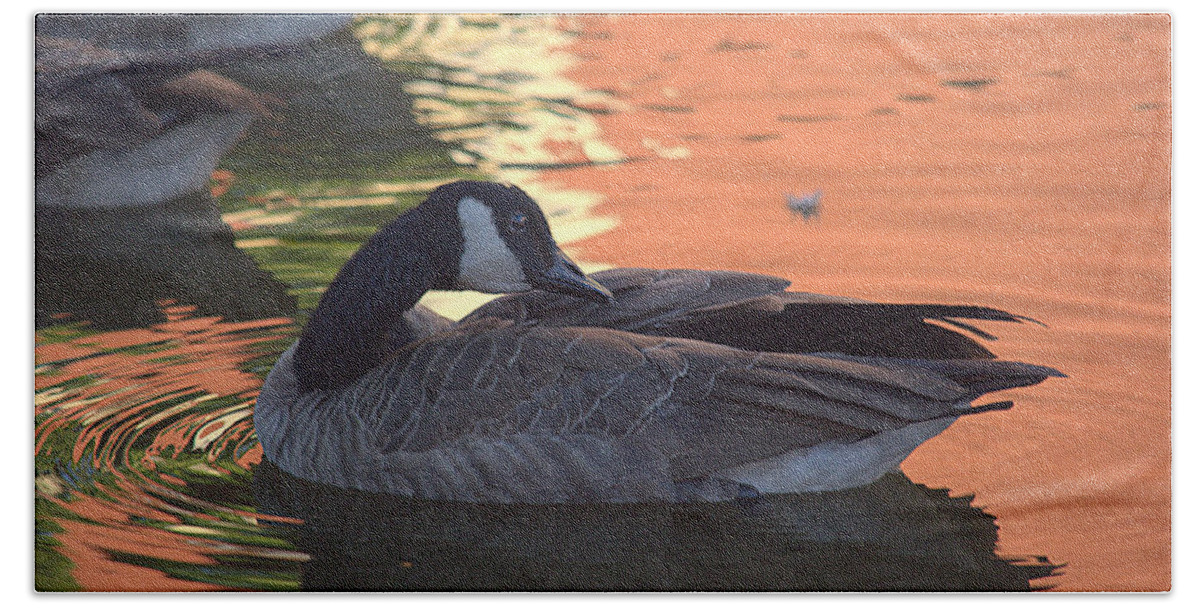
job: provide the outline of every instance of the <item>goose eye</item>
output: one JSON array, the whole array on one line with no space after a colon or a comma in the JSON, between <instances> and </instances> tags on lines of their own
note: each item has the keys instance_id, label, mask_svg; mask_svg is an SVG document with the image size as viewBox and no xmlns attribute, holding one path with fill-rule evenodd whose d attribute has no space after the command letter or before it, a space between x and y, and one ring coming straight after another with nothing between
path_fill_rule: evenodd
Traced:
<instances>
[{"instance_id":1,"label":"goose eye","mask_svg":"<svg viewBox=\"0 0 1200 608\"><path fill-rule=\"evenodd\" d=\"M509 226L509 231L516 233L522 232L526 229L527 221L526 215L522 213L517 213L510 217Z\"/></svg>"}]
</instances>

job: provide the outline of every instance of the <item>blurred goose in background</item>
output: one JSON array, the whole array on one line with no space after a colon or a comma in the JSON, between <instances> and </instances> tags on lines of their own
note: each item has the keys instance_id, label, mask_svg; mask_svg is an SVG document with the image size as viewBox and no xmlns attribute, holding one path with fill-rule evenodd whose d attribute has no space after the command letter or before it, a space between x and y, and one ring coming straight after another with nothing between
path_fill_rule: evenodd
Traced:
<instances>
[{"instance_id":1,"label":"blurred goose in background","mask_svg":"<svg viewBox=\"0 0 1200 608\"><path fill-rule=\"evenodd\" d=\"M35 171L37 204L79 208L152 205L204 189L218 161L255 119L270 115L270 108L283 102L268 94L257 93L214 71L237 63L266 62L282 55L300 52L312 39L349 23L347 15L265 15L45 14L37 16L35 42Z\"/></svg>"},{"instance_id":2,"label":"blurred goose in background","mask_svg":"<svg viewBox=\"0 0 1200 608\"><path fill-rule=\"evenodd\" d=\"M253 119L270 115L269 107L280 101L251 91L215 72L195 67L214 64L246 53L230 50L181 52L129 57L83 40L37 37L36 138L35 172L38 204L72 207L132 206L158 204L204 188L222 155L233 145Z\"/></svg>"},{"instance_id":3,"label":"blurred goose in background","mask_svg":"<svg viewBox=\"0 0 1200 608\"><path fill-rule=\"evenodd\" d=\"M842 489L870 483L898 465L911 451L964 415L1011 407L1008 401L971 407L985 393L1036 384L1060 372L1046 367L998 360L969 335L991 337L959 319L1019 321L1022 317L978 306L894 305L787 291L788 280L746 273L625 268L586 275L559 250L536 203L518 188L483 182L457 182L439 187L422 203L379 231L348 261L325 293L299 338L278 360L257 401L254 422L267 459L294 476L338 486L429 499L492 503L634 502L732 499L757 495ZM416 303L429 289L468 289L507 294L454 324ZM962 332L929 324L940 320Z\"/></svg>"},{"instance_id":4,"label":"blurred goose in background","mask_svg":"<svg viewBox=\"0 0 1200 608\"><path fill-rule=\"evenodd\" d=\"M256 120L317 122L294 118L298 90L318 90L314 83L329 84L322 74L348 71L329 59L341 56L337 32L351 21L351 15L209 14L42 14L35 19L35 325L40 328L64 322L87 322L94 330L139 327L167 320L159 301L195 307L195 314L237 321L295 314L295 298L234 244L233 233L223 220L208 187L214 168ZM272 71L286 73L286 78L255 77ZM294 65L320 66L307 71ZM339 128L353 120L338 120Z\"/></svg>"}]
</instances>

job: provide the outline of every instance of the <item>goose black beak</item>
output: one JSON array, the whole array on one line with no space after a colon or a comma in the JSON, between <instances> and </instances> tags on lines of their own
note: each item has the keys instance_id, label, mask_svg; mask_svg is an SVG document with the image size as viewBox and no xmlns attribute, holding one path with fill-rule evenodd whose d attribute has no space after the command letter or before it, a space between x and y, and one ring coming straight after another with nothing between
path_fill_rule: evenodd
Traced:
<instances>
[{"instance_id":1,"label":"goose black beak","mask_svg":"<svg viewBox=\"0 0 1200 608\"><path fill-rule=\"evenodd\" d=\"M532 281L534 287L545 290L587 299L602 303L614 301L612 293L605 287L593 279L584 274L578 266L564 254L559 249L551 266L539 276Z\"/></svg>"}]
</instances>

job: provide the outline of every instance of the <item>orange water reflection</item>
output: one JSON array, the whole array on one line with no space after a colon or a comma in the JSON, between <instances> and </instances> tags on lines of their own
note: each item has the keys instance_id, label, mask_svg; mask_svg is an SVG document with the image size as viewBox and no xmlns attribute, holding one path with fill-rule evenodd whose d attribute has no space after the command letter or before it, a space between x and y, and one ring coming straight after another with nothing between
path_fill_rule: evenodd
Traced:
<instances>
[{"instance_id":1,"label":"orange water reflection","mask_svg":"<svg viewBox=\"0 0 1200 608\"><path fill-rule=\"evenodd\" d=\"M825 15L821 16L636 15L580 17L581 35L571 50L581 61L569 75L586 87L611 90L629 110L597 117L606 140L640 162L559 172L549 178L606 196L600 212L620 217L621 227L582 243L583 257L616 265L742 269L786 276L802 289L889 301L969 302L996 306L1040 319L1050 328L989 326L1002 339L994 348L1002 357L1054 365L1072 377L1017 393L1017 408L960 422L910 457L903 468L916 481L969 493L999 518L1001 553L1042 553L1069 563L1058 589L1165 589L1170 587L1170 194L1171 129L1170 24L1168 16ZM808 223L790 217L784 195L824 189L822 216Z\"/></svg>"},{"instance_id":2,"label":"orange water reflection","mask_svg":"<svg viewBox=\"0 0 1200 608\"><path fill-rule=\"evenodd\" d=\"M85 591L185 591L246 588L239 579L187 580L172 573L208 570L219 572L220 556L265 563L296 563L303 555L244 540L260 532L251 503L217 504L202 497L188 478L232 485L262 458L253 430L251 406L262 379L244 368L254 360L277 352L276 342L291 336L292 320L283 318L230 324L211 317L192 318L193 307L165 306L168 321L148 328L62 336L56 342L41 334L35 350L35 411L36 421L35 452L39 457L38 498L55 511L42 513L63 530L54 534L58 553L71 562L70 577Z\"/></svg>"}]
</instances>

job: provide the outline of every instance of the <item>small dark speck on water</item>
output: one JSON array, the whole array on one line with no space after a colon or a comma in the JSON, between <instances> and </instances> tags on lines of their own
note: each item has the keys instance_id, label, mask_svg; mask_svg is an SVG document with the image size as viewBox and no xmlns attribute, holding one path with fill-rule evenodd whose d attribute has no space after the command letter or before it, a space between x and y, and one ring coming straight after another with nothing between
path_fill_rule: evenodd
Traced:
<instances>
[{"instance_id":1,"label":"small dark speck on water","mask_svg":"<svg viewBox=\"0 0 1200 608\"><path fill-rule=\"evenodd\" d=\"M799 196L788 194L786 195L788 208L793 214L802 216L805 221L807 221L818 216L820 211L820 206L822 195L822 190L818 189L810 193Z\"/></svg>"},{"instance_id":2,"label":"small dark speck on water","mask_svg":"<svg viewBox=\"0 0 1200 608\"><path fill-rule=\"evenodd\" d=\"M771 140L780 138L780 134L776 133L765 133L761 134L749 134L742 137L743 140L749 142L759 142Z\"/></svg>"},{"instance_id":3,"label":"small dark speck on water","mask_svg":"<svg viewBox=\"0 0 1200 608\"><path fill-rule=\"evenodd\" d=\"M897 97L898 101L913 103L931 103L935 100L934 96L927 94L902 94Z\"/></svg>"},{"instance_id":4,"label":"small dark speck on water","mask_svg":"<svg viewBox=\"0 0 1200 608\"><path fill-rule=\"evenodd\" d=\"M770 48L769 44L752 41L737 41L729 39L724 39L710 48L710 52L752 51L755 50L762 50Z\"/></svg>"},{"instance_id":5,"label":"small dark speck on water","mask_svg":"<svg viewBox=\"0 0 1200 608\"><path fill-rule=\"evenodd\" d=\"M989 85L994 84L995 81L990 79L968 79L964 80L946 80L941 82L942 86L967 89L977 90Z\"/></svg>"},{"instance_id":6,"label":"small dark speck on water","mask_svg":"<svg viewBox=\"0 0 1200 608\"><path fill-rule=\"evenodd\" d=\"M897 112L896 108L890 107L878 107L871 110L870 115L889 115L894 114Z\"/></svg>"},{"instance_id":7,"label":"small dark speck on water","mask_svg":"<svg viewBox=\"0 0 1200 608\"><path fill-rule=\"evenodd\" d=\"M823 115L778 115L777 120L781 122L788 122L807 123L833 121L841 120L842 116L835 114L827 114Z\"/></svg>"},{"instance_id":8,"label":"small dark speck on water","mask_svg":"<svg viewBox=\"0 0 1200 608\"><path fill-rule=\"evenodd\" d=\"M1162 104L1155 102L1145 102L1134 105L1134 111L1147 111L1159 109L1162 107Z\"/></svg>"},{"instance_id":9,"label":"small dark speck on water","mask_svg":"<svg viewBox=\"0 0 1200 608\"><path fill-rule=\"evenodd\" d=\"M1041 76L1062 79L1067 79L1072 77L1074 71L1070 68L1065 68L1063 69L1053 70L1042 72L1037 75Z\"/></svg>"},{"instance_id":10,"label":"small dark speck on water","mask_svg":"<svg viewBox=\"0 0 1200 608\"><path fill-rule=\"evenodd\" d=\"M673 113L691 113L695 111L695 108L690 106L676 105L652 104L643 104L641 107L648 110L660 112Z\"/></svg>"}]
</instances>

